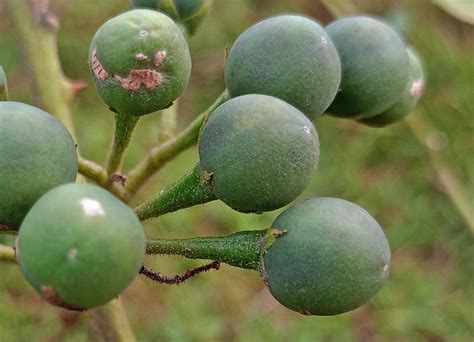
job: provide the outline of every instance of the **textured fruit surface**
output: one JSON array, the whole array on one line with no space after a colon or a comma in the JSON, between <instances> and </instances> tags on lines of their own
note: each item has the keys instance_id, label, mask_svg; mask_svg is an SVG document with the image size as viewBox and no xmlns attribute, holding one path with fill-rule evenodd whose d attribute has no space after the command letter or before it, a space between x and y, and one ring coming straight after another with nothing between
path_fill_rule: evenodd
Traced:
<instances>
[{"instance_id":1,"label":"textured fruit surface","mask_svg":"<svg viewBox=\"0 0 474 342\"><path fill-rule=\"evenodd\" d=\"M123 114L142 115L169 107L176 98L181 94L188 82L191 70L191 59L187 43L179 28L168 16L153 10L140 9L124 13L107 21L97 32L92 40L89 52L89 66L98 91L105 103L113 109Z\"/></svg>"},{"instance_id":2,"label":"textured fruit surface","mask_svg":"<svg viewBox=\"0 0 474 342\"><path fill-rule=\"evenodd\" d=\"M408 49L409 59L410 57L409 68L409 72L408 81L402 94L395 104L393 105L387 110L373 117L364 120L360 120L359 122L369 126L378 127L382 127L396 122L401 120L413 110L423 92L425 78L424 80L423 69L420 60L412 51Z\"/></svg>"},{"instance_id":3,"label":"textured fruit surface","mask_svg":"<svg viewBox=\"0 0 474 342\"><path fill-rule=\"evenodd\" d=\"M282 304L288 308L306 315L334 315L349 311L365 303L381 288L389 273L390 251L385 235L376 221L362 208L350 202L334 198L313 198L298 204L284 211L273 223L272 228L287 229L287 233L275 241L263 258L264 264L263 278L275 298Z\"/></svg>"},{"instance_id":4,"label":"textured fruit surface","mask_svg":"<svg viewBox=\"0 0 474 342\"><path fill-rule=\"evenodd\" d=\"M281 99L296 107L304 113L312 120L325 111L334 98L339 86L341 75L341 68L339 58L336 50L328 35L318 23L306 17L291 15L283 15L267 19L254 25L241 34L232 47L225 65L225 81L227 89L232 97L253 93L270 95Z\"/></svg>"},{"instance_id":5,"label":"textured fruit surface","mask_svg":"<svg viewBox=\"0 0 474 342\"><path fill-rule=\"evenodd\" d=\"M87 184L68 184L56 188L44 195L33 207L25 219L20 229L18 241L20 267L29 282L43 298L52 304L72 309L87 309L104 304L120 294L135 278L143 261L145 244L143 228L132 210L111 194L99 187Z\"/></svg>"},{"instance_id":6,"label":"textured fruit surface","mask_svg":"<svg viewBox=\"0 0 474 342\"><path fill-rule=\"evenodd\" d=\"M336 116L344 117L367 118L378 114L387 109L397 101L403 91L408 79L408 68L409 58L402 40L398 36L389 26L378 20L368 17L348 17L336 21L325 28L337 49L342 64L342 77L339 91L328 112Z\"/></svg>"},{"instance_id":7,"label":"textured fruit surface","mask_svg":"<svg viewBox=\"0 0 474 342\"><path fill-rule=\"evenodd\" d=\"M319 144L317 132L308 118L294 107L276 98L264 95L246 95L229 100L222 105L211 115L200 136L199 143L200 164L203 171L208 178L214 195L234 209L243 212L260 212L273 210L281 207L292 201L305 189L315 170L319 159Z\"/></svg>"},{"instance_id":8,"label":"textured fruit surface","mask_svg":"<svg viewBox=\"0 0 474 342\"><path fill-rule=\"evenodd\" d=\"M0 103L0 223L17 229L30 208L41 196L55 186L75 181L77 174L77 158L75 145L70 134L61 122L49 114L39 109L23 103L4 101Z\"/></svg>"}]
</instances>

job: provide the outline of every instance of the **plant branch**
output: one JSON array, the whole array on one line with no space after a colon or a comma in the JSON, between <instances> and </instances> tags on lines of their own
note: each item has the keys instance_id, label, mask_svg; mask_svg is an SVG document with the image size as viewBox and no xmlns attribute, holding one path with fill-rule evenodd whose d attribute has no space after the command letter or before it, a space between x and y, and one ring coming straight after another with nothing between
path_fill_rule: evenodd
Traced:
<instances>
[{"instance_id":1,"label":"plant branch","mask_svg":"<svg viewBox=\"0 0 474 342\"><path fill-rule=\"evenodd\" d=\"M176 131L177 122L177 118L178 104L179 100L175 100L172 106L160 112L160 120L159 135L158 139L161 144L173 138Z\"/></svg>"},{"instance_id":2,"label":"plant branch","mask_svg":"<svg viewBox=\"0 0 474 342\"><path fill-rule=\"evenodd\" d=\"M129 172L125 190L132 196L148 181L151 176L168 162L190 146L197 142L200 130L207 117L220 105L226 101L229 98L226 90L218 98L209 108L202 113L183 131L175 137L158 146L151 149L145 159Z\"/></svg>"},{"instance_id":3,"label":"plant branch","mask_svg":"<svg viewBox=\"0 0 474 342\"><path fill-rule=\"evenodd\" d=\"M0 262L16 263L17 262L16 259L15 251L13 247L6 246L4 245L0 245Z\"/></svg>"},{"instance_id":4,"label":"plant branch","mask_svg":"<svg viewBox=\"0 0 474 342\"><path fill-rule=\"evenodd\" d=\"M286 233L286 230L271 229L261 230L244 231L224 236L204 237L198 237L186 239L148 239L146 245L146 253L153 255L159 254L178 255L191 259L203 259L214 260L244 269L259 270L261 265L261 258L264 253L276 239Z\"/></svg>"},{"instance_id":5,"label":"plant branch","mask_svg":"<svg viewBox=\"0 0 474 342\"><path fill-rule=\"evenodd\" d=\"M7 79L3 68L0 64L0 101L8 101L8 88Z\"/></svg>"},{"instance_id":6,"label":"plant branch","mask_svg":"<svg viewBox=\"0 0 474 342\"><path fill-rule=\"evenodd\" d=\"M59 27L59 22L56 16L49 10L49 0L6 0L7 4L18 40L22 47L24 65L28 67L29 74L31 78L36 102L41 108L55 116L63 122L74 137L74 132L70 108L70 103L73 99L74 89L73 85L65 76L61 67L57 49L57 38L56 34Z\"/></svg>"},{"instance_id":7,"label":"plant branch","mask_svg":"<svg viewBox=\"0 0 474 342\"><path fill-rule=\"evenodd\" d=\"M132 331L124 309L119 299L115 299L104 306L94 309L88 311L91 317L91 321L93 329L99 341L108 342L130 342L137 341Z\"/></svg>"},{"instance_id":8,"label":"plant branch","mask_svg":"<svg viewBox=\"0 0 474 342\"><path fill-rule=\"evenodd\" d=\"M115 180L114 175L120 174L124 159L125 153L130 143L133 132L138 122L140 117L119 113L115 113L115 129L113 142L109 153L106 165L106 171L109 176L107 187L109 187Z\"/></svg>"},{"instance_id":9,"label":"plant branch","mask_svg":"<svg viewBox=\"0 0 474 342\"><path fill-rule=\"evenodd\" d=\"M102 166L81 157L78 157L78 169L79 173L90 180L94 181L96 183L101 186L105 186L107 184L108 178L106 170Z\"/></svg>"},{"instance_id":10,"label":"plant branch","mask_svg":"<svg viewBox=\"0 0 474 342\"><path fill-rule=\"evenodd\" d=\"M202 204L216 199L207 180L203 176L198 162L194 168L178 181L160 192L154 197L135 208L135 212L140 220L143 221L152 218L158 217L167 213L190 207L198 204Z\"/></svg>"}]
</instances>

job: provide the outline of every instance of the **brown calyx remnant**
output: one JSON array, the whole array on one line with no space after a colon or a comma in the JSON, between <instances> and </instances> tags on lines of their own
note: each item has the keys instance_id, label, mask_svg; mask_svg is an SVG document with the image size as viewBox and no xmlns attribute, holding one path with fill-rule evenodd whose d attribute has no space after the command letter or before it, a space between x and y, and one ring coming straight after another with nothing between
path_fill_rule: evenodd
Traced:
<instances>
[{"instance_id":1,"label":"brown calyx remnant","mask_svg":"<svg viewBox=\"0 0 474 342\"><path fill-rule=\"evenodd\" d=\"M138 91L142 84L149 90L153 90L157 86L161 84L162 80L161 74L155 70L149 69L139 69L137 70L131 70L129 74L126 78L116 75L114 77L122 86L125 90Z\"/></svg>"},{"instance_id":2,"label":"brown calyx remnant","mask_svg":"<svg viewBox=\"0 0 474 342\"><path fill-rule=\"evenodd\" d=\"M64 308L69 310L78 311L85 311L85 309L76 307L67 303L63 301L52 287L48 286L42 286L41 289L41 297L46 301L51 304L55 306Z\"/></svg>"},{"instance_id":3,"label":"brown calyx remnant","mask_svg":"<svg viewBox=\"0 0 474 342\"><path fill-rule=\"evenodd\" d=\"M312 315L312 313L308 310L302 310L298 312L300 313L300 314L308 316Z\"/></svg>"}]
</instances>

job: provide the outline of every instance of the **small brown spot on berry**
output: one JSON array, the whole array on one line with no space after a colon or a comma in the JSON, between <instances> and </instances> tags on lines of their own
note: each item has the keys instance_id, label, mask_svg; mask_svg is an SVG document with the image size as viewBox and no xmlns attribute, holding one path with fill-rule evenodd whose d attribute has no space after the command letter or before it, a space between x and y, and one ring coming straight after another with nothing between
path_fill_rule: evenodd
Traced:
<instances>
[{"instance_id":1,"label":"small brown spot on berry","mask_svg":"<svg viewBox=\"0 0 474 342\"><path fill-rule=\"evenodd\" d=\"M109 77L109 75L104 68L100 62L97 56L97 49L94 49L93 54L92 52L91 63L92 69L96 77L101 81L103 81Z\"/></svg>"},{"instance_id":2,"label":"small brown spot on berry","mask_svg":"<svg viewBox=\"0 0 474 342\"><path fill-rule=\"evenodd\" d=\"M139 53L135 55L135 60L138 61L144 61L148 59L148 58L145 54L141 53Z\"/></svg>"}]
</instances>

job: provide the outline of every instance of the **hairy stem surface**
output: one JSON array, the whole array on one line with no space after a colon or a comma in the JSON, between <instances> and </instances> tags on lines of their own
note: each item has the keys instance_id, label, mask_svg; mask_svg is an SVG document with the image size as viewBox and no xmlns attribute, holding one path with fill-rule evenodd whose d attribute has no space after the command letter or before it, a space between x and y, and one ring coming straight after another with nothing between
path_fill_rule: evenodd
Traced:
<instances>
[{"instance_id":1,"label":"hairy stem surface","mask_svg":"<svg viewBox=\"0 0 474 342\"><path fill-rule=\"evenodd\" d=\"M202 113L183 131L175 137L170 139L158 146L151 149L146 158L133 169L129 172L126 186L127 193L133 196L153 175L157 171L169 161L191 146L196 143L202 126L208 116L220 105L228 99L228 94L225 90L218 98L207 110Z\"/></svg>"},{"instance_id":2,"label":"hairy stem surface","mask_svg":"<svg viewBox=\"0 0 474 342\"><path fill-rule=\"evenodd\" d=\"M172 212L199 204L206 203L216 199L215 195L211 192L211 187L203 177L199 162L195 167L187 174L175 183L160 192L153 198L135 208L135 212L141 221L156 217Z\"/></svg>"},{"instance_id":3,"label":"hairy stem surface","mask_svg":"<svg viewBox=\"0 0 474 342\"><path fill-rule=\"evenodd\" d=\"M186 239L148 239L146 246L146 253L153 255L157 254L178 255L191 259L203 259L214 260L244 269L259 270L261 265L261 258L263 254L279 236L283 235L287 231L272 229L244 231L224 236L206 237L198 237Z\"/></svg>"}]
</instances>

